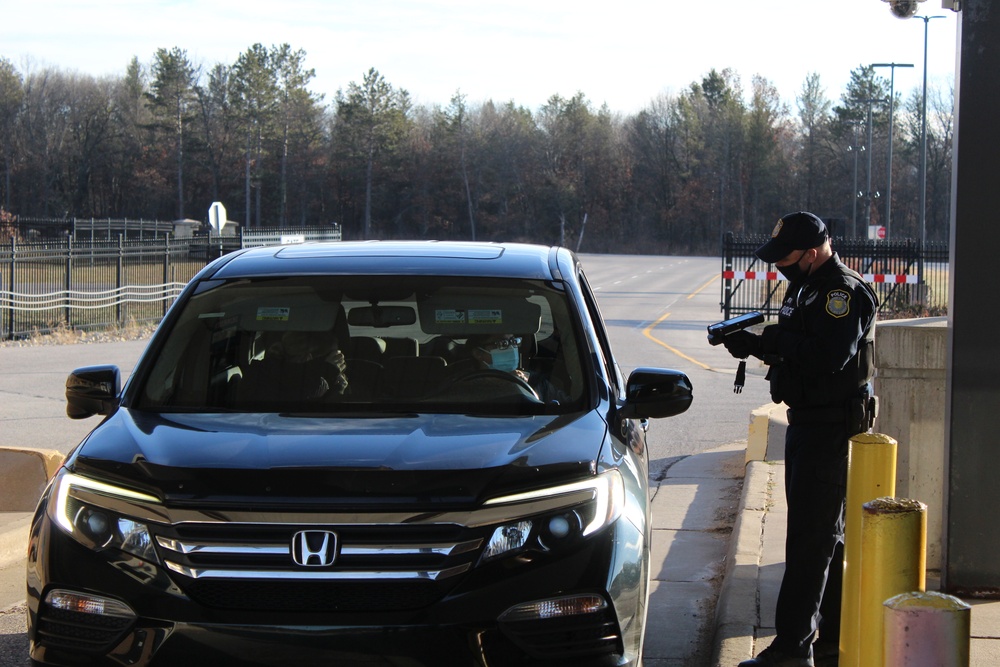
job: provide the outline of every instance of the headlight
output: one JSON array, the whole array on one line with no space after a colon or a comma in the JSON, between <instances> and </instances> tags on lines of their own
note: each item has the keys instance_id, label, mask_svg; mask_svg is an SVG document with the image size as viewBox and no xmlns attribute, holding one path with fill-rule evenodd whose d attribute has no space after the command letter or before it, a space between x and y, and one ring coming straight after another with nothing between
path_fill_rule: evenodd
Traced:
<instances>
[{"instance_id":1,"label":"headlight","mask_svg":"<svg viewBox=\"0 0 1000 667\"><path fill-rule=\"evenodd\" d=\"M483 553L483 560L490 559L497 556L520 549L527 543L532 526L531 521L520 521L515 523L502 525L496 528Z\"/></svg>"},{"instance_id":2,"label":"headlight","mask_svg":"<svg viewBox=\"0 0 1000 667\"><path fill-rule=\"evenodd\" d=\"M510 505L514 509L563 497L567 499L566 504L557 510L528 517L512 511L512 520L497 526L483 554L483 561L505 554L513 553L532 546L546 551L596 533L611 524L621 516L625 505L624 483L618 470L611 470L592 478L568 484L490 499L485 504L492 507Z\"/></svg>"},{"instance_id":3,"label":"headlight","mask_svg":"<svg viewBox=\"0 0 1000 667\"><path fill-rule=\"evenodd\" d=\"M92 549L116 548L148 561L157 562L151 537L146 525L131 518L109 510L99 502L102 497L126 501L159 504L158 499L151 495L101 482L63 470L57 474L47 506L48 514L55 524L80 543Z\"/></svg>"}]
</instances>

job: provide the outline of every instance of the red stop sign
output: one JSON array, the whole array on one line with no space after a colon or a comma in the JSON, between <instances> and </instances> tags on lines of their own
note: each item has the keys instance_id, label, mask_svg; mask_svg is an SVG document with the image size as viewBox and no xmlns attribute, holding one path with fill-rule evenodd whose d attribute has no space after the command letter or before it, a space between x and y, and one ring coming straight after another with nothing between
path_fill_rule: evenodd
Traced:
<instances>
[{"instance_id":1,"label":"red stop sign","mask_svg":"<svg viewBox=\"0 0 1000 667\"><path fill-rule=\"evenodd\" d=\"M886 228L883 226L879 226L877 229L876 234L879 239L885 239L886 237Z\"/></svg>"}]
</instances>

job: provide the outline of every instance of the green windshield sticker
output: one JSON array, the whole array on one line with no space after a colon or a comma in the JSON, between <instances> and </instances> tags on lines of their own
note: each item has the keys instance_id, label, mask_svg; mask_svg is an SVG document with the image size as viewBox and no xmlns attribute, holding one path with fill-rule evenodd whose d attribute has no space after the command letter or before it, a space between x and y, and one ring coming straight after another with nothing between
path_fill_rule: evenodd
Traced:
<instances>
[{"instance_id":1,"label":"green windshield sticker","mask_svg":"<svg viewBox=\"0 0 1000 667\"><path fill-rule=\"evenodd\" d=\"M290 317L290 308L284 307L258 307L257 312L256 321L288 321Z\"/></svg>"},{"instance_id":2,"label":"green windshield sticker","mask_svg":"<svg viewBox=\"0 0 1000 667\"><path fill-rule=\"evenodd\" d=\"M468 320L470 324L503 324L503 319L502 310L498 309L470 309L468 312Z\"/></svg>"}]
</instances>

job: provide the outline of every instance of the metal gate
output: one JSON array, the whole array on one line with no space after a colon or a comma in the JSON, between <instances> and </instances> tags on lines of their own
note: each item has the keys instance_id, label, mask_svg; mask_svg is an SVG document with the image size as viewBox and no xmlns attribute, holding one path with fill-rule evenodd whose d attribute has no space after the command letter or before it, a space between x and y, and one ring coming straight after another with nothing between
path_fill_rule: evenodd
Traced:
<instances>
[{"instance_id":1,"label":"metal gate","mask_svg":"<svg viewBox=\"0 0 1000 667\"><path fill-rule=\"evenodd\" d=\"M916 240L882 241L835 238L832 246L843 262L858 272L875 287L880 299L880 315L891 313L904 316L916 316L926 314L941 314L947 311L949 258L947 244L928 244L924 247ZM774 318L782 303L787 282L774 267L757 258L754 251L771 238L763 235L738 236L730 232L723 237L721 296L720 307L726 319L749 312L760 311L769 319Z\"/></svg>"}]
</instances>

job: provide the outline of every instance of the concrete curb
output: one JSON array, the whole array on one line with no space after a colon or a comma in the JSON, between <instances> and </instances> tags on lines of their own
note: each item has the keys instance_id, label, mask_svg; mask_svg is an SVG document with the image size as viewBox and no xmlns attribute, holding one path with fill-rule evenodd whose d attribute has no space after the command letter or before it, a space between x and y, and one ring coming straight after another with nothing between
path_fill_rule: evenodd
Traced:
<instances>
[{"instance_id":1,"label":"concrete curb","mask_svg":"<svg viewBox=\"0 0 1000 667\"><path fill-rule=\"evenodd\" d=\"M787 426L786 405L770 403L751 411L750 419L746 460L748 464L752 461L776 461L783 460L784 443L782 430L770 428L772 424Z\"/></svg>"},{"instance_id":2,"label":"concrete curb","mask_svg":"<svg viewBox=\"0 0 1000 667\"><path fill-rule=\"evenodd\" d=\"M759 624L758 578L763 537L763 525L769 499L768 488L771 476L771 465L754 460L747 466L743 489L733 530L726 568L717 606L715 639L711 664L723 666L734 665L753 656L755 629Z\"/></svg>"},{"instance_id":3,"label":"concrete curb","mask_svg":"<svg viewBox=\"0 0 1000 667\"><path fill-rule=\"evenodd\" d=\"M4 483L0 488L0 512L32 512L48 481L63 462L64 457L60 452L53 450L0 447L0 470L4 470Z\"/></svg>"},{"instance_id":4,"label":"concrete curb","mask_svg":"<svg viewBox=\"0 0 1000 667\"><path fill-rule=\"evenodd\" d=\"M748 434L748 442L746 452L746 462L765 460L768 446L768 428L770 416L776 404L769 404L751 411Z\"/></svg>"},{"instance_id":5,"label":"concrete curb","mask_svg":"<svg viewBox=\"0 0 1000 667\"><path fill-rule=\"evenodd\" d=\"M746 456L746 466L742 493L726 559L726 568L716 608L715 631L711 664L720 667L730 667L753 657L756 628L760 626L760 602L758 592L765 517L772 501L770 490L772 484L773 466L766 461L775 459L770 426L772 419L784 420L784 406L771 403L751 411Z\"/></svg>"}]
</instances>

